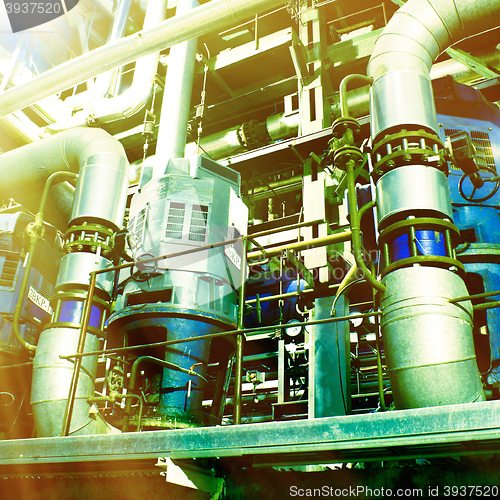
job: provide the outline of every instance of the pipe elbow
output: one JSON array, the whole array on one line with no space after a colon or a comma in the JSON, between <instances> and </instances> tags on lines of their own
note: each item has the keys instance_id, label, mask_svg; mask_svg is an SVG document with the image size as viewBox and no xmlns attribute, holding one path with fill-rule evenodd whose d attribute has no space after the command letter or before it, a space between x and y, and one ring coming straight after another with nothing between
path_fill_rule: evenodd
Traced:
<instances>
[{"instance_id":1,"label":"pipe elbow","mask_svg":"<svg viewBox=\"0 0 500 500\"><path fill-rule=\"evenodd\" d=\"M410 0L397 11L391 19L377 41L373 52L368 64L367 74L375 79L387 72L394 70L410 70L428 77L432 63L437 57L450 46L466 37L497 27L500 13L500 2L493 0L485 0L479 9L476 0Z\"/></svg>"}]
</instances>

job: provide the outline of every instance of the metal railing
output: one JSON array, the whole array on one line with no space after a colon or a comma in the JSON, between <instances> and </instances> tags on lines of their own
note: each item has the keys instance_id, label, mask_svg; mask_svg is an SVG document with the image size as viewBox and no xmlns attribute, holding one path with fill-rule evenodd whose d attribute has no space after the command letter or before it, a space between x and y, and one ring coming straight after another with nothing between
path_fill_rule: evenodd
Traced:
<instances>
[{"instance_id":1,"label":"metal railing","mask_svg":"<svg viewBox=\"0 0 500 500\"><path fill-rule=\"evenodd\" d=\"M236 336L235 383L234 410L234 424L241 424L243 353L245 334L269 331L269 326L249 328L244 328L245 295L246 289L245 285L247 262L251 259L268 258L288 250L303 250L351 240L351 231L348 230L325 237L293 243L275 248L265 249L255 242L257 238L282 231L286 231L314 224L316 220L273 229L200 247L141 260L141 266L164 260L234 244L241 243L243 250L241 266L241 284L239 292L239 303L237 329L228 331L180 339L128 347L120 347L96 351L84 352L85 340L89 325L94 293L98 275L133 267L138 263L134 261L90 272L90 279L88 291L84 306L77 352L70 355L60 356L61 359L75 359L69 393L62 426L62 436L69 435L72 415L83 357L89 356L115 354L146 348L175 345L173 344L232 336ZM297 323L294 326L303 326L335 322L380 315L379 311L348 316L336 317L320 320ZM251 253L247 253L249 241L255 243L259 250ZM288 293L274 296L278 299L292 296ZM305 292L300 290L292 294L299 296ZM279 325L275 328L285 327L285 325Z\"/></svg>"}]
</instances>

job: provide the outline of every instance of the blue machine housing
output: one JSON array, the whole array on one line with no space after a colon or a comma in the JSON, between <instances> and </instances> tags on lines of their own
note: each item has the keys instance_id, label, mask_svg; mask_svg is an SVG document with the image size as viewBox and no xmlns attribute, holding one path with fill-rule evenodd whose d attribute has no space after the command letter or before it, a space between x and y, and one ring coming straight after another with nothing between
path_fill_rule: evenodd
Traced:
<instances>
[{"instance_id":1,"label":"blue machine housing","mask_svg":"<svg viewBox=\"0 0 500 500\"><path fill-rule=\"evenodd\" d=\"M248 211L240 196L240 178L239 173L201 156L189 158L169 160L164 177L147 180L132 200L128 231L137 244L134 253L137 264L132 272L128 269L120 275L114 314L109 318L108 341L110 345L137 345L168 341L179 341L188 337L209 335L236 328L239 280L246 270L241 267L243 245L239 237L246 232ZM147 409L145 426L163 428L201 425L204 419L202 404L204 381L189 374L151 364L145 368L149 386L156 386L155 405ZM206 376L211 344L210 338L197 341L176 344L157 351L139 350L140 355L151 354L185 370L195 369L202 377ZM149 257L187 252L188 253L163 260L156 264L141 265L139 260ZM226 240L237 241L223 246L219 244Z\"/></svg>"},{"instance_id":2,"label":"blue machine housing","mask_svg":"<svg viewBox=\"0 0 500 500\"><path fill-rule=\"evenodd\" d=\"M12 318L19 298L19 292L24 272L23 262L25 258L24 249L24 231L27 225L34 220L34 216L21 212L9 214L0 214L0 312L1 316L0 331L0 365L13 363L17 362L18 357L22 355L21 347L13 337L12 330ZM50 318L50 309L49 302L54 290L60 256L57 246L55 228L47 226L44 238L38 244L33 266L31 270L28 289L28 297L24 297L24 305L21 316L20 329L24 339L31 343L36 343L38 335L44 325Z\"/></svg>"},{"instance_id":3,"label":"blue machine housing","mask_svg":"<svg viewBox=\"0 0 500 500\"><path fill-rule=\"evenodd\" d=\"M463 178L464 173L450 165L449 181L453 211L454 222L461 232L462 241L457 250L457 257L465 266L467 274L478 275L482 278L482 287L468 290L472 293L490 292L500 290L500 190L495 191L497 182L485 182L483 187L475 190L473 199L471 196L474 189L469 178ZM470 87L455 83L450 77L437 81L434 87L442 140L459 131L467 131L476 149L477 162L482 176L485 180L497 175L500 170L496 152L500 151L500 112L496 107L485 101L479 92ZM486 326L489 340L490 360L483 373L489 385L500 387L500 312L496 309L488 309L486 313ZM476 336L486 333L484 329L480 332L479 315L475 313ZM473 201L490 196L488 199L481 202ZM472 199L468 201L463 195Z\"/></svg>"}]
</instances>

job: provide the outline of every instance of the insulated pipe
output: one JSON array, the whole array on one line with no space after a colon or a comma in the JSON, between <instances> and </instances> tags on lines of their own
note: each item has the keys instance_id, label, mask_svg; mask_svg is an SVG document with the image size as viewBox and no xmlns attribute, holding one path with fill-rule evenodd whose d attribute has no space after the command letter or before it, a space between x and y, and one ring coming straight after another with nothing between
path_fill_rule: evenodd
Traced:
<instances>
[{"instance_id":1,"label":"insulated pipe","mask_svg":"<svg viewBox=\"0 0 500 500\"><path fill-rule=\"evenodd\" d=\"M466 84L482 77L480 74L462 63L454 59L450 59L445 61L440 62L433 65L430 72L430 76L432 80L451 75L456 82ZM500 52L495 48L471 54L476 58L484 65L489 66L498 71L500 68Z\"/></svg>"},{"instance_id":2,"label":"insulated pipe","mask_svg":"<svg viewBox=\"0 0 500 500\"><path fill-rule=\"evenodd\" d=\"M44 137L44 135L48 136L49 134L35 124L22 112L17 112L17 113L6 116L0 120L0 126L6 130L7 134L19 144L23 145L39 140Z\"/></svg>"},{"instance_id":3,"label":"insulated pipe","mask_svg":"<svg viewBox=\"0 0 500 500\"><path fill-rule=\"evenodd\" d=\"M472 309L469 301L458 308L448 307L447 300L466 291L465 283L458 275L447 269L417 266L401 268L387 273L382 282L387 288L381 296L382 321L381 326L386 352L386 360L395 403L398 408L411 408L470 402L485 399L476 362L472 337ZM450 45L468 36L496 27L500 11L500 0L484 0L479 7L477 0L409 0L392 18L377 41L368 65L367 75L374 79L370 100L372 138L374 142L386 134L414 129L439 134L429 72L434 59ZM414 172L423 168L427 173L438 172L433 167L414 164L402 167L394 167L386 174L391 180L385 183L382 192L394 192L389 202L398 204L398 218L411 217L422 205L425 198L424 193L415 197L415 203L407 203L400 193L401 185L414 186ZM431 207L443 218L452 211L446 191L436 195ZM418 193L434 190L434 183L427 183L426 189ZM377 193L381 184L381 178L377 183Z\"/></svg>"},{"instance_id":4,"label":"insulated pipe","mask_svg":"<svg viewBox=\"0 0 500 500\"><path fill-rule=\"evenodd\" d=\"M53 173L59 171L80 172L71 218L72 223L89 221L115 228L121 227L125 209L128 187L128 163L123 146L106 132L100 129L77 128L9 152L0 156L0 183L7 192L19 185L29 185L31 198L35 192L41 193L45 180ZM74 362L66 359L60 359L60 355L70 355L76 351L79 339L79 328L70 325L58 326L56 322L65 320L53 317L52 322L41 332L33 365L33 379L31 400L37 434L41 436L56 436L60 434L62 422L70 387ZM97 367L97 356L89 356L82 365L71 424L71 433L90 434L116 431L110 428L86 400L94 396L94 383ZM96 265L97 256L83 252L64 255L56 287L61 288L61 278L66 286L71 282L73 290L86 289L79 281L80 275L86 275L88 287L89 272L111 263L102 257ZM82 352L100 349L101 339L89 331ZM65 267L64 262L69 258L74 265ZM22 196L23 192L19 190L18 195Z\"/></svg>"},{"instance_id":5,"label":"insulated pipe","mask_svg":"<svg viewBox=\"0 0 500 500\"><path fill-rule=\"evenodd\" d=\"M153 178L161 177L170 158L183 158L186 144L187 132L196 59L197 37L171 47L169 55L158 134L156 152L156 160L153 166ZM176 18L188 13L198 5L197 0L181 0L177 3Z\"/></svg>"},{"instance_id":6,"label":"insulated pipe","mask_svg":"<svg viewBox=\"0 0 500 500\"><path fill-rule=\"evenodd\" d=\"M240 131L243 125L239 125L201 138L200 143L200 147L203 154L207 154L212 160L217 160L247 151L247 148L242 143L240 137ZM276 141L297 136L299 127L300 117L299 113L294 113L287 116L284 112L269 116L266 120L265 125L266 129L272 141ZM191 142L186 145L185 152L186 158L197 153L197 142Z\"/></svg>"},{"instance_id":7,"label":"insulated pipe","mask_svg":"<svg viewBox=\"0 0 500 500\"><path fill-rule=\"evenodd\" d=\"M153 89L153 83L157 70L160 51L144 56L136 62L132 84L125 92L111 99L103 99L89 106L69 119L49 125L45 128L54 131L60 131L90 123L107 123L130 117L143 108L151 97ZM150 0L144 22L144 29L152 28L160 23L165 17L168 0Z\"/></svg>"},{"instance_id":8,"label":"insulated pipe","mask_svg":"<svg viewBox=\"0 0 500 500\"><path fill-rule=\"evenodd\" d=\"M397 408L415 408L481 401L485 399L476 361L472 331L472 307L469 301L458 304L448 302L449 298L468 293L463 280L456 274L445 269L424 266L398 269L382 278L388 292L381 297L382 318L381 325L387 368L395 403Z\"/></svg>"},{"instance_id":9,"label":"insulated pipe","mask_svg":"<svg viewBox=\"0 0 500 500\"><path fill-rule=\"evenodd\" d=\"M74 109L78 109L92 100L104 97L111 93L111 89L115 71L110 71L98 76L93 87L86 91L66 98L64 102L69 105ZM106 43L111 43L123 37L125 33L129 14L132 3L132 0L119 0L117 9L114 18L112 27Z\"/></svg>"},{"instance_id":10,"label":"insulated pipe","mask_svg":"<svg viewBox=\"0 0 500 500\"><path fill-rule=\"evenodd\" d=\"M94 156L95 164L101 164L106 165L107 161L116 161L115 169L125 169L124 163L128 164L124 150L121 144L106 132L100 129L76 128L5 153L0 156L0 184L3 195L12 198L17 202L36 213L40 197L48 177L55 172L66 170L78 173L80 169L90 157ZM123 194L110 196L116 187L107 186L101 182L95 189L92 199L101 204L106 204L107 209L115 212L113 219L116 225L121 225L119 214L125 209L125 201L118 198ZM102 158L102 151L108 156L108 160ZM123 190L125 184L123 180L119 189ZM104 169L109 171L112 167ZM92 166L91 161L87 166Z\"/></svg>"},{"instance_id":11,"label":"insulated pipe","mask_svg":"<svg viewBox=\"0 0 500 500\"><path fill-rule=\"evenodd\" d=\"M383 132L396 126L409 125L433 131L437 134L438 129L431 82L429 74L432 64L439 54L455 43L469 36L494 28L499 25L500 5L499 0L482 0L479 7L477 0L410 0L397 11L391 19L377 41L367 67L367 75L374 79L371 94L371 131L374 139Z\"/></svg>"},{"instance_id":12,"label":"insulated pipe","mask_svg":"<svg viewBox=\"0 0 500 500\"><path fill-rule=\"evenodd\" d=\"M452 59L434 64L430 71L431 81L449 75L453 77L456 82L466 84L481 77L478 73L459 62ZM370 86L359 87L359 88L347 91L346 95L349 112L349 116L356 118L369 115L369 96ZM474 54L483 64L494 67L496 70L500 69L500 55L498 50L494 49L486 52ZM340 95L333 96L334 101L332 105L332 118L336 119L341 116Z\"/></svg>"},{"instance_id":13,"label":"insulated pipe","mask_svg":"<svg viewBox=\"0 0 500 500\"><path fill-rule=\"evenodd\" d=\"M165 49L181 42L212 32L224 29L284 3L284 0L212 0L179 17L170 18L155 26L91 51L77 58L62 64L46 72L24 84L18 85L0 94L0 117L34 103L42 99L111 69L121 66L156 51Z\"/></svg>"},{"instance_id":14,"label":"insulated pipe","mask_svg":"<svg viewBox=\"0 0 500 500\"><path fill-rule=\"evenodd\" d=\"M500 7L498 0L445 0L410 0L395 13L378 39L375 46L369 62L367 71L368 75L376 79L388 71L401 70L409 70L422 75L428 77L432 64L439 54L446 50L450 46L465 38L497 27L499 23Z\"/></svg>"}]
</instances>

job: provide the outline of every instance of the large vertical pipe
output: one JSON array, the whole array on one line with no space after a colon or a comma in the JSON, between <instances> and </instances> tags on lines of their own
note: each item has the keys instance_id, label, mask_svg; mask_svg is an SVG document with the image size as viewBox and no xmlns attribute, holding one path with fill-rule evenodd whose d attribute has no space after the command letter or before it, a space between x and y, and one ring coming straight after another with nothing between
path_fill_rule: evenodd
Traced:
<instances>
[{"instance_id":1,"label":"large vertical pipe","mask_svg":"<svg viewBox=\"0 0 500 500\"><path fill-rule=\"evenodd\" d=\"M170 50L163 99L161 116L158 134L155 165L153 169L153 177L159 177L163 175L169 159L184 157L184 152L187 136L187 131L196 58L197 37L173 46ZM182 16L198 6L197 0L179 0L176 11L176 16Z\"/></svg>"},{"instance_id":2,"label":"large vertical pipe","mask_svg":"<svg viewBox=\"0 0 500 500\"><path fill-rule=\"evenodd\" d=\"M351 373L349 347L350 338L349 331L349 321L312 325L310 334L309 385L309 403L308 408L309 418L318 418L349 414L351 410ZM320 320L330 318L334 297L316 298L314 310L314 320ZM341 295L337 301L336 310L338 316L347 316L349 312L349 300L345 295Z\"/></svg>"},{"instance_id":3,"label":"large vertical pipe","mask_svg":"<svg viewBox=\"0 0 500 500\"><path fill-rule=\"evenodd\" d=\"M367 74L374 79L371 94L371 104L372 138L394 125L413 124L433 129L437 127L432 88L429 75L432 64L439 54L455 43L467 37L498 26L500 13L500 3L496 0L483 0L479 3L475 0L410 0L395 13L378 39L368 64Z\"/></svg>"},{"instance_id":4,"label":"large vertical pipe","mask_svg":"<svg viewBox=\"0 0 500 500\"><path fill-rule=\"evenodd\" d=\"M6 179L4 187L6 191L19 180L30 185L34 192L41 185L40 194L43 188L42 180L54 172L68 170L80 173L75 194L70 224L77 227L88 223L114 229L121 226L125 209L128 189L128 162L123 148L119 142L101 129L78 129L70 130L43 140L6 153L0 156L0 179ZM41 333L33 365L33 379L31 400L37 434L41 436L56 436L60 434L73 371L73 362L58 356L74 354L78 346L80 321L77 296L84 294L89 282L89 272L112 265L107 258L87 250L68 251L63 257L55 290L73 293L72 299L65 302L66 311L56 311L51 323ZM98 416L93 416L87 399L94 396L94 381L97 369L97 356L88 356L83 359L70 430L83 434L109 432L109 426ZM113 283L113 278L106 273L100 275L97 285L102 296L109 296ZM84 351L92 351L100 348L101 340L98 335L89 331L86 337ZM71 322L77 326L66 326Z\"/></svg>"},{"instance_id":5,"label":"large vertical pipe","mask_svg":"<svg viewBox=\"0 0 500 500\"><path fill-rule=\"evenodd\" d=\"M401 267L388 273L383 280L387 290L382 294L381 305L383 313L381 324L388 368L396 406L400 408L422 407L476 401L484 398L472 340L472 311L470 303L461 303L460 307L448 303L448 299L467 293L464 282L451 268L417 267ZM405 130L412 130L428 138L438 134L438 128L432 88L429 74L431 66L436 57L450 45L470 35L495 27L498 23L500 4L499 0L485 0L478 5L477 0L409 0L392 18L377 41L368 65L367 75L374 79L370 101L372 139L374 144L393 133L395 138ZM419 162L416 156L408 155L411 164L399 165L389 159L383 165L387 171L377 182L379 224L386 226L400 220L418 215L420 209L438 220L451 218L451 206L445 176L431 165ZM390 213L384 213L389 205Z\"/></svg>"}]
</instances>

